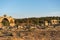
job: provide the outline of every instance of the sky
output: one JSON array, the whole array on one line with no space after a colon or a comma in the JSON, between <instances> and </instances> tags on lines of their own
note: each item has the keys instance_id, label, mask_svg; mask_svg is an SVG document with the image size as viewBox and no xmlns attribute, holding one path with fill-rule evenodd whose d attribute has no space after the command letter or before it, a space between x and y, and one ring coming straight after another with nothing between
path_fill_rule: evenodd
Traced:
<instances>
[{"instance_id":1,"label":"sky","mask_svg":"<svg viewBox=\"0 0 60 40\"><path fill-rule=\"evenodd\" d=\"M60 0L0 0L0 16L4 15L5 14L9 16L11 16L15 18L22 18L35 17L40 17L53 16L60 16Z\"/></svg>"}]
</instances>

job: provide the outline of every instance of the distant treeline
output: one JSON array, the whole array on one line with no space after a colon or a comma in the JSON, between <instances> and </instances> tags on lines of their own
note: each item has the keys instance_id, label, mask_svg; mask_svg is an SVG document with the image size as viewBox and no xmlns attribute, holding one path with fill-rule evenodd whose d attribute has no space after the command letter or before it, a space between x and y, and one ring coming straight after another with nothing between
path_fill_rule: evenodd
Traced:
<instances>
[{"instance_id":1,"label":"distant treeline","mask_svg":"<svg viewBox=\"0 0 60 40\"><path fill-rule=\"evenodd\" d=\"M49 21L55 19L56 20L60 20L60 17L42 17L38 18L32 17L33 18L29 18L19 19L15 19L15 23L17 24L22 23L33 24L44 24L45 21L51 22Z\"/></svg>"}]
</instances>

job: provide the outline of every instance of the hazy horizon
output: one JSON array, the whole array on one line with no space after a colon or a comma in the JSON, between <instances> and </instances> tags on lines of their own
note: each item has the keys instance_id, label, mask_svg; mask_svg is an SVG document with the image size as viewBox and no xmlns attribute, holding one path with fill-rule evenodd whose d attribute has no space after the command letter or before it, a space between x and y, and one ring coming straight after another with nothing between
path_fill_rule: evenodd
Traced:
<instances>
[{"instance_id":1,"label":"hazy horizon","mask_svg":"<svg viewBox=\"0 0 60 40\"><path fill-rule=\"evenodd\" d=\"M0 16L3 16L5 14L9 16L12 16L14 18L22 18L35 17L40 17L53 16L60 16L60 0L0 0Z\"/></svg>"}]
</instances>

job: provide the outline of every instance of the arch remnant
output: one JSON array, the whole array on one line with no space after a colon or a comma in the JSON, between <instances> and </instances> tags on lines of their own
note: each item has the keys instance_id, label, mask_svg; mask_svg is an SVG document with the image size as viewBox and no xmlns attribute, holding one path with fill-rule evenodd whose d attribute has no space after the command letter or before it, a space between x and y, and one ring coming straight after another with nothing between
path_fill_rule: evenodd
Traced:
<instances>
[{"instance_id":1,"label":"arch remnant","mask_svg":"<svg viewBox=\"0 0 60 40\"><path fill-rule=\"evenodd\" d=\"M13 18L10 16L4 15L0 17L0 24L2 24L2 23L4 20L9 22L10 27L11 26L15 26L15 22L14 18ZM3 25L0 25L1 26Z\"/></svg>"}]
</instances>

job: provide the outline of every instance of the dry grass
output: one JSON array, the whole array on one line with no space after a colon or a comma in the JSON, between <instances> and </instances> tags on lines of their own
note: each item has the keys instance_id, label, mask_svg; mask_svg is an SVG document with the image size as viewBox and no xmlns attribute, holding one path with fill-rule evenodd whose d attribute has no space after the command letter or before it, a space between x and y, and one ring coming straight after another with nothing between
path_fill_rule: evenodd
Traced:
<instances>
[{"instance_id":1,"label":"dry grass","mask_svg":"<svg viewBox=\"0 0 60 40\"><path fill-rule=\"evenodd\" d=\"M60 30L55 30L55 28L50 28L50 29L47 29L47 28L46 29L37 29L37 28L35 29L30 31L30 30L27 30L27 31L21 31L21 30L12 29L16 31L12 31L12 30L0 30L0 40L60 40ZM8 34L7 36L6 34ZM10 34L10 33L12 33ZM56 28L57 29L57 28ZM58 28L59 29L59 28ZM12 35L11 34L12 34Z\"/></svg>"}]
</instances>

